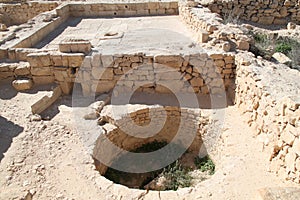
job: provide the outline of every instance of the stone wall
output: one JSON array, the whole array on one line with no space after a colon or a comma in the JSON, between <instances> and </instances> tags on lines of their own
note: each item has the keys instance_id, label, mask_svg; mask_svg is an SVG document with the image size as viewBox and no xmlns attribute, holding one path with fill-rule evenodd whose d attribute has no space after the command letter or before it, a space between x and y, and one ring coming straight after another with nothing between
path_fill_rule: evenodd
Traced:
<instances>
[{"instance_id":1,"label":"stone wall","mask_svg":"<svg viewBox=\"0 0 300 200\"><path fill-rule=\"evenodd\" d=\"M26 2L26 0L0 0L0 3L17 3Z\"/></svg>"},{"instance_id":2,"label":"stone wall","mask_svg":"<svg viewBox=\"0 0 300 200\"><path fill-rule=\"evenodd\" d=\"M72 16L95 17L95 16L99 17L104 16L102 17L113 16L136 16L159 15L166 15L164 14L171 15L178 14L178 5L177 1L154 1L152 2L145 2L137 3L135 2L127 3L81 3L83 2L78 3L74 3L69 4L70 9L70 13Z\"/></svg>"},{"instance_id":3,"label":"stone wall","mask_svg":"<svg viewBox=\"0 0 300 200\"><path fill-rule=\"evenodd\" d=\"M234 55L230 54L211 54L203 53L191 55L163 55L147 56L143 54L121 55L102 55L96 52L88 56L83 53L64 53L56 51L46 51L44 50L32 51L32 49L21 49L14 49L13 53L18 59L28 61L25 68L30 72L25 74L19 74L15 69L19 65L6 63L1 64L0 69L2 73L1 79L12 77L26 76L33 79L35 84L46 84L56 82L63 86L63 93L70 93L74 82L80 83L84 94L89 95L95 93L99 93L108 92L115 88L117 92L131 91L137 89L147 92L170 93L170 89L174 92L209 94L221 93L234 85L235 73Z\"/></svg>"},{"instance_id":4,"label":"stone wall","mask_svg":"<svg viewBox=\"0 0 300 200\"><path fill-rule=\"evenodd\" d=\"M0 19L0 23L6 24L7 26L25 23L26 22L30 19L41 13L55 9L58 5L58 3L54 2L36 2L32 1L34 2L23 3L13 4L4 4L0 5L0 15L1 15Z\"/></svg>"},{"instance_id":5,"label":"stone wall","mask_svg":"<svg viewBox=\"0 0 300 200\"><path fill-rule=\"evenodd\" d=\"M267 66L256 59L250 54L236 55L237 72L236 81L236 103L249 118L248 123L255 128L258 138L263 144L266 150L270 150L270 170L276 173L282 178L292 180L298 183L300 182L300 107L299 90L300 86L298 82L300 76L300 72L296 70L286 70L286 67L278 65L274 66Z\"/></svg>"},{"instance_id":6,"label":"stone wall","mask_svg":"<svg viewBox=\"0 0 300 200\"><path fill-rule=\"evenodd\" d=\"M238 16L242 19L249 21L256 22L267 25L274 24L287 24L290 20L297 23L300 23L300 0L259 0L261 1L253 0L211 0L207 1L203 1L206 3L199 2L203 5L206 6L211 10L216 13L222 14L224 17L229 15L234 16Z\"/></svg>"},{"instance_id":7,"label":"stone wall","mask_svg":"<svg viewBox=\"0 0 300 200\"><path fill-rule=\"evenodd\" d=\"M218 48L226 52L238 50L249 50L252 39L248 36L242 31L241 27L237 26L229 26L224 24L224 20L217 14L212 12L210 9L200 6L191 6L184 1L179 2L179 10L180 16L185 23L189 26L194 33L199 43L208 43L209 46L213 46Z\"/></svg>"},{"instance_id":8,"label":"stone wall","mask_svg":"<svg viewBox=\"0 0 300 200\"><path fill-rule=\"evenodd\" d=\"M203 114L200 109L191 109L166 106L167 107L159 106L133 105L126 105L121 107L111 105L105 106L101 114L101 118L107 122L109 122L102 126L104 133L100 135L95 144L93 154L94 159L98 160L105 159L106 163L110 163L118 158L118 151L109 151L109 147L107 142L111 142L115 145L125 150L130 151L134 150L142 146L142 145L156 141L174 142L176 144L186 146L189 151L198 155L201 145L203 144L202 139L208 128L209 122L208 116ZM108 167L98 162L97 168L103 175ZM123 112L116 112L116 108L118 111L122 110ZM106 158L102 158L104 154ZM174 139L175 136L179 138ZM190 141L183 141L188 139Z\"/></svg>"},{"instance_id":9,"label":"stone wall","mask_svg":"<svg viewBox=\"0 0 300 200\"><path fill-rule=\"evenodd\" d=\"M235 74L234 56L230 55L214 54L209 56L205 53L185 56L177 55L165 55L147 56L142 54L124 55L102 55L95 53L94 55L86 57L80 70L76 82L81 83L84 94L108 92L117 87L116 92L122 92L134 90L138 88L143 91L163 93L169 93L170 91L164 87L169 87L173 92L202 93L200 94L216 93L220 93L229 87L234 80Z\"/></svg>"}]
</instances>

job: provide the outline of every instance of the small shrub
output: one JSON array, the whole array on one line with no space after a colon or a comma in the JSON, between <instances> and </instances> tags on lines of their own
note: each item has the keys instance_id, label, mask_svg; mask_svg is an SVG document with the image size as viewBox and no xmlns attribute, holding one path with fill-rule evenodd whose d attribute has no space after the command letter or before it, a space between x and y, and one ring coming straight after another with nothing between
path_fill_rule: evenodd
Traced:
<instances>
[{"instance_id":1,"label":"small shrub","mask_svg":"<svg viewBox=\"0 0 300 200\"><path fill-rule=\"evenodd\" d=\"M300 47L298 44L296 47L295 45L293 49L292 47L292 49L287 55L292 61L292 68L296 69L300 71Z\"/></svg>"},{"instance_id":2,"label":"small shrub","mask_svg":"<svg viewBox=\"0 0 300 200\"><path fill-rule=\"evenodd\" d=\"M260 43L266 43L268 40L268 36L264 34L254 34L253 36L256 43L262 44Z\"/></svg>"},{"instance_id":3,"label":"small shrub","mask_svg":"<svg viewBox=\"0 0 300 200\"><path fill-rule=\"evenodd\" d=\"M275 51L277 52L284 53L286 56L292 49L292 44L288 42L280 42L276 44Z\"/></svg>"},{"instance_id":4,"label":"small shrub","mask_svg":"<svg viewBox=\"0 0 300 200\"><path fill-rule=\"evenodd\" d=\"M207 156L206 156L202 158L197 157L196 159L195 157L195 164L200 171L203 172L207 172L210 174L208 175L213 175L215 171L215 165L211 159Z\"/></svg>"},{"instance_id":5,"label":"small shrub","mask_svg":"<svg viewBox=\"0 0 300 200\"><path fill-rule=\"evenodd\" d=\"M269 56L269 57L272 55L274 47L274 42L267 36L269 35L258 33L251 32L249 33L253 36L255 43L254 45L251 45L250 50L252 52L257 56L264 56L262 57Z\"/></svg>"},{"instance_id":6,"label":"small shrub","mask_svg":"<svg viewBox=\"0 0 300 200\"><path fill-rule=\"evenodd\" d=\"M165 168L164 169L161 175L165 177L167 179L166 190L177 190L178 188L189 187L191 184L192 178L188 173L189 171L185 169L180 165L178 161L176 161L176 162L172 164Z\"/></svg>"},{"instance_id":7,"label":"small shrub","mask_svg":"<svg viewBox=\"0 0 300 200\"><path fill-rule=\"evenodd\" d=\"M228 23L236 24L240 24L240 14L235 14L233 10L229 10L225 12L223 16L223 20L224 24L230 24Z\"/></svg>"}]
</instances>

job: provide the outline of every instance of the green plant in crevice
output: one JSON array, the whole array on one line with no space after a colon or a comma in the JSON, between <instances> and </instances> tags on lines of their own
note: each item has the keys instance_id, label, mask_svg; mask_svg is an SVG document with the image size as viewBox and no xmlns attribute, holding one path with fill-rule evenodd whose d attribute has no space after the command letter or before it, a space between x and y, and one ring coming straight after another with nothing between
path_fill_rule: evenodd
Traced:
<instances>
[{"instance_id":1,"label":"green plant in crevice","mask_svg":"<svg viewBox=\"0 0 300 200\"><path fill-rule=\"evenodd\" d=\"M165 186L166 190L177 190L178 188L182 188L191 186L192 177L191 176L188 172L190 171L186 169L185 169L180 165L178 161L177 161L163 169L163 171L160 175L165 177L167 181Z\"/></svg>"},{"instance_id":2,"label":"green plant in crevice","mask_svg":"<svg viewBox=\"0 0 300 200\"><path fill-rule=\"evenodd\" d=\"M213 175L215 172L215 165L211 159L210 160L209 156L206 156L202 158L196 157L195 160L195 164L200 171L203 172L207 172L210 174L208 175Z\"/></svg>"},{"instance_id":3,"label":"green plant in crevice","mask_svg":"<svg viewBox=\"0 0 300 200\"><path fill-rule=\"evenodd\" d=\"M276 43L275 50L275 52L285 53L283 54L287 55L292 49L293 48L291 43L289 42L279 41L281 42Z\"/></svg>"}]
</instances>

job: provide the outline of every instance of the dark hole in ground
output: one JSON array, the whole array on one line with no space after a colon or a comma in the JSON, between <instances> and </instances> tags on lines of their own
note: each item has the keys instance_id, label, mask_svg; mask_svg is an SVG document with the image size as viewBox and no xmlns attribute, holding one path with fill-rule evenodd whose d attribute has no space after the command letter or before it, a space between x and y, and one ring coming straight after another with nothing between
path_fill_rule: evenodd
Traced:
<instances>
[{"instance_id":1,"label":"dark hole in ground","mask_svg":"<svg viewBox=\"0 0 300 200\"><path fill-rule=\"evenodd\" d=\"M197 170L209 175L214 174L215 166L211 159L207 156L203 158L200 158L196 155L189 152L185 152L181 157L169 165L161 169L155 171L143 173L129 173L117 170L109 167L105 173L104 176L115 183L119 184L124 185L130 188L146 189L151 190L177 190L178 188L182 188L191 186L193 177L190 172ZM154 142L148 143L136 149L131 152L140 153L147 153L155 151L160 149L169 144L164 141L160 142L155 140ZM144 163L145 165L152 164L156 165L161 163L164 158L161 158L162 160L158 159L159 160L149 163ZM115 162L129 162L120 158ZM175 144L174 147L177 148L183 148ZM207 179L204 178L200 180Z\"/></svg>"}]
</instances>

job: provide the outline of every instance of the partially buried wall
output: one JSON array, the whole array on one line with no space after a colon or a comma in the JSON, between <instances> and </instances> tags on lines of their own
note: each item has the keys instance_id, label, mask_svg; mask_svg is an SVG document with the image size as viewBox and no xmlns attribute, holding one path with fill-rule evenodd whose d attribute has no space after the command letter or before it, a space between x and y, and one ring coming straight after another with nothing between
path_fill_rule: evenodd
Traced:
<instances>
[{"instance_id":1,"label":"partially buried wall","mask_svg":"<svg viewBox=\"0 0 300 200\"><path fill-rule=\"evenodd\" d=\"M268 25L273 24L286 24L290 21L300 23L300 0L259 0L261 1L253 0L209 0L207 1L200 2L202 5L207 6L214 12L221 14L224 16L238 17L245 20L259 23Z\"/></svg>"},{"instance_id":2,"label":"partially buried wall","mask_svg":"<svg viewBox=\"0 0 300 200\"><path fill-rule=\"evenodd\" d=\"M27 3L7 4L2 4L0 7L0 23L6 24L8 26L25 23L26 22L30 19L41 13L55 9L58 5L58 3L56 2L25 2Z\"/></svg>"},{"instance_id":3,"label":"partially buried wall","mask_svg":"<svg viewBox=\"0 0 300 200\"><path fill-rule=\"evenodd\" d=\"M300 72L296 70L286 70L286 66L271 64L267 66L255 58L252 54L236 55L237 72L236 81L237 88L236 91L236 103L248 117L248 123L255 129L259 139L263 144L266 150L270 150L270 170L276 173L282 178L292 180L300 184L300 116L299 81Z\"/></svg>"},{"instance_id":4,"label":"partially buried wall","mask_svg":"<svg viewBox=\"0 0 300 200\"><path fill-rule=\"evenodd\" d=\"M29 62L29 65L23 65L24 73L20 73L15 64L4 64L0 68L2 72L2 79L13 77L25 76L33 79L34 84L47 84L55 82L61 85L64 93L70 93L75 82L81 84L84 95L90 95L96 93L108 92L116 88L116 92L122 92L134 90L141 90L147 92L169 93L170 91L175 92L209 94L223 93L226 90L234 90L235 66L234 62L235 56L231 54L216 54L198 53L187 55L158 54L156 55L146 55L142 53L132 54L127 54L105 55L95 51L90 55L78 52L70 53L66 53L55 51L39 51L32 53L20 49L20 51L15 51L16 57L22 57Z\"/></svg>"}]
</instances>

